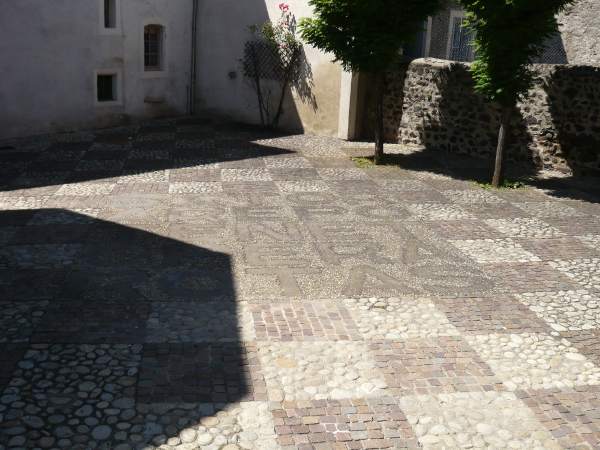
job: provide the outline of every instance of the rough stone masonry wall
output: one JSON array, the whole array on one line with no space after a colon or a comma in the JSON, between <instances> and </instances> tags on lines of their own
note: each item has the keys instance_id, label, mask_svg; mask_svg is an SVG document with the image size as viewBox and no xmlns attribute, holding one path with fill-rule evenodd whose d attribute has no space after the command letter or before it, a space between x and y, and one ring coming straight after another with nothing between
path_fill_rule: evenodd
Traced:
<instances>
[{"instance_id":1,"label":"rough stone masonry wall","mask_svg":"<svg viewBox=\"0 0 600 450\"><path fill-rule=\"evenodd\" d=\"M473 91L473 82L466 64L432 59L418 59L408 65L405 71L389 74L386 107L385 131L388 141L489 158L494 155L499 125L499 110ZM535 65L536 80L527 100L520 103L512 128L511 139L507 154L510 159L529 163L539 168L600 174L600 67L553 65Z\"/></svg>"}]
</instances>

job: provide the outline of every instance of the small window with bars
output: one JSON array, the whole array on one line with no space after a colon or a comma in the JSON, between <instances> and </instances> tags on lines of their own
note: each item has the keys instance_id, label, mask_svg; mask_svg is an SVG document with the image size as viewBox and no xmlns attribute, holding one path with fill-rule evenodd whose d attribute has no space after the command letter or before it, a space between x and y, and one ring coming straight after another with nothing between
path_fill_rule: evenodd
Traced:
<instances>
[{"instance_id":1,"label":"small window with bars","mask_svg":"<svg viewBox=\"0 0 600 450\"><path fill-rule=\"evenodd\" d=\"M163 67L163 27L159 25L146 25L144 29L144 69L147 71L160 71Z\"/></svg>"},{"instance_id":2,"label":"small window with bars","mask_svg":"<svg viewBox=\"0 0 600 450\"><path fill-rule=\"evenodd\" d=\"M473 44L475 35L474 32L465 25L465 18L463 14L456 13L453 11L450 18L450 26L448 40L448 46L447 59L455 61L470 62L474 60L475 56L474 48Z\"/></svg>"}]
</instances>

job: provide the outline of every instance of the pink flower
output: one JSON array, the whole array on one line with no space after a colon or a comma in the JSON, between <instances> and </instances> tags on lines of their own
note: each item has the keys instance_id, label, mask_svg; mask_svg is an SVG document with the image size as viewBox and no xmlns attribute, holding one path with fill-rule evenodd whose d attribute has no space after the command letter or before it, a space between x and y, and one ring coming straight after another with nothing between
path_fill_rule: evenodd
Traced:
<instances>
[{"instance_id":1,"label":"pink flower","mask_svg":"<svg viewBox=\"0 0 600 450\"><path fill-rule=\"evenodd\" d=\"M283 12L288 12L289 10L289 5L285 3L280 3L279 5L279 9Z\"/></svg>"}]
</instances>

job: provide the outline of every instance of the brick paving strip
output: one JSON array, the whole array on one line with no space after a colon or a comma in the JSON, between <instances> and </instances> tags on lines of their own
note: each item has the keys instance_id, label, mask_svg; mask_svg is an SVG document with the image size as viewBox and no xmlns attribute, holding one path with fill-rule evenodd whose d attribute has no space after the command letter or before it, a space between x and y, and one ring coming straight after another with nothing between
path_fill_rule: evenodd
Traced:
<instances>
[{"instance_id":1,"label":"brick paving strip","mask_svg":"<svg viewBox=\"0 0 600 450\"><path fill-rule=\"evenodd\" d=\"M450 165L390 145L390 151L403 153L408 169L389 167L357 169L347 155L370 151L332 138L309 136L272 137L260 131L192 119L155 121L134 127L9 141L0 158L0 448L276 450L332 450L409 448L600 448L600 191L591 184L585 192L569 184L488 192L461 177L458 159Z\"/></svg>"}]
</instances>

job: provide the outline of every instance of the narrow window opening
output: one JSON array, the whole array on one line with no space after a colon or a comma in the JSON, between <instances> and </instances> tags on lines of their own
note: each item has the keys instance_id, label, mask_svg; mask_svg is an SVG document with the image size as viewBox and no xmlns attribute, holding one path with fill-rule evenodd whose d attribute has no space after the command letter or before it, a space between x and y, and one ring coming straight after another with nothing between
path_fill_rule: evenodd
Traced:
<instances>
[{"instance_id":1,"label":"narrow window opening","mask_svg":"<svg viewBox=\"0 0 600 450\"><path fill-rule=\"evenodd\" d=\"M108 102L117 100L116 95L116 75L112 74L107 75L97 75L97 98L98 102Z\"/></svg>"},{"instance_id":2,"label":"narrow window opening","mask_svg":"<svg viewBox=\"0 0 600 450\"><path fill-rule=\"evenodd\" d=\"M104 0L104 27L108 29L116 28L116 0Z\"/></svg>"},{"instance_id":3,"label":"narrow window opening","mask_svg":"<svg viewBox=\"0 0 600 450\"><path fill-rule=\"evenodd\" d=\"M158 71L162 70L163 64L163 27L159 25L147 25L144 29L144 69L147 71Z\"/></svg>"},{"instance_id":4,"label":"narrow window opening","mask_svg":"<svg viewBox=\"0 0 600 450\"><path fill-rule=\"evenodd\" d=\"M473 43L475 37L474 32L465 25L465 17L461 15L452 15L451 17L449 41L449 51L447 56L449 60L467 62L473 61L475 57Z\"/></svg>"}]
</instances>

